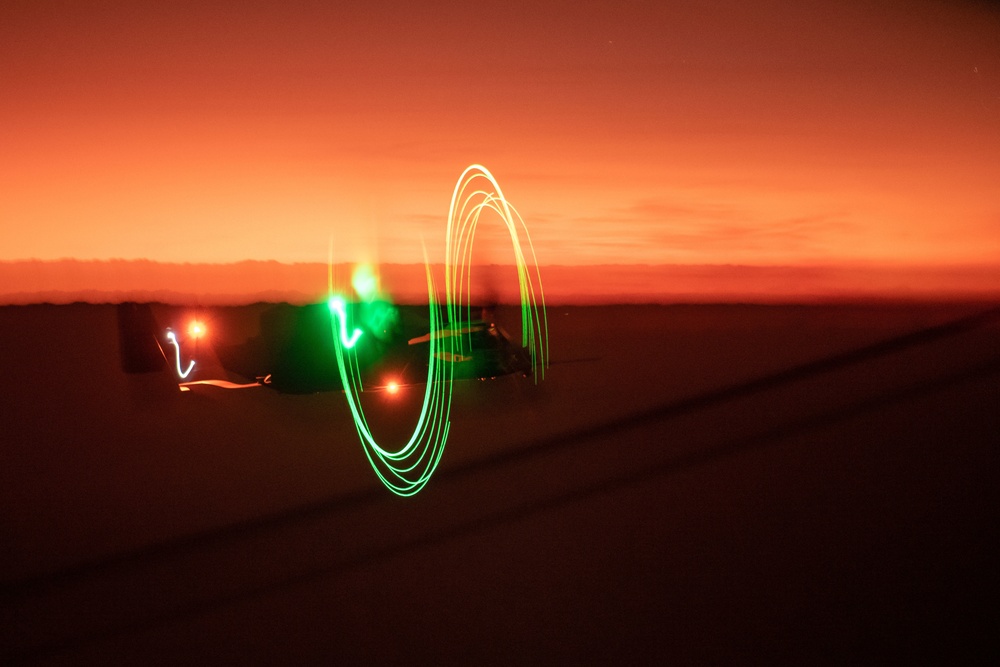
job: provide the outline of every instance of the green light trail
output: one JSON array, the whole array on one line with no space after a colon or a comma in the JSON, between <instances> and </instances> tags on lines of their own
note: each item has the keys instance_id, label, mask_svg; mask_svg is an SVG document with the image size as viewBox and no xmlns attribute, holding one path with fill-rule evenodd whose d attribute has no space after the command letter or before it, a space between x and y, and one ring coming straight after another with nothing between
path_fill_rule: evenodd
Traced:
<instances>
[{"instance_id":1,"label":"green light trail","mask_svg":"<svg viewBox=\"0 0 1000 667\"><path fill-rule=\"evenodd\" d=\"M340 322L340 340L342 345L347 348L353 348L359 338L363 333L359 328L355 328L350 336L347 335L347 328L345 306L343 298L338 296L331 296L328 301L328 306L332 313L336 314Z\"/></svg>"},{"instance_id":2,"label":"green light trail","mask_svg":"<svg viewBox=\"0 0 1000 667\"><path fill-rule=\"evenodd\" d=\"M333 333L338 368L352 416L366 455L379 478L390 490L402 496L413 496L426 485L440 461L449 434L454 375L454 365L443 360L458 358L467 345L471 348L471 328L467 327L457 335L437 335L462 321L463 306L466 320L471 320L471 254L475 232L484 211L493 211L501 218L510 233L517 267L522 321L522 345L530 350L532 370L536 384L543 377L548 361L548 333L541 282L534 250L523 219L504 198L498 183L485 167L473 164L462 172L452 197L447 224L445 271L445 308L449 322L442 324L430 264L425 257L430 327L427 379L422 407L412 434L405 444L397 448L381 446L372 435L360 401L361 385L356 343L362 332L356 328L351 336L347 337L348 319L343 298L333 293L332 258L329 271L329 300L331 311L340 321L340 334ZM375 281L369 268L355 274L355 289L362 298L371 301ZM522 235L530 253L531 271L522 246Z\"/></svg>"}]
</instances>

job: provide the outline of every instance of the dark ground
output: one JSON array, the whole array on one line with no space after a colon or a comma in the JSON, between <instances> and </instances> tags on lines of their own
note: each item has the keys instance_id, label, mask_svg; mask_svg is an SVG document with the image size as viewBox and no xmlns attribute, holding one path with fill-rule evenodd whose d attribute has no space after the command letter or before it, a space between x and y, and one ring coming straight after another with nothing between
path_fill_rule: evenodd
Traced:
<instances>
[{"instance_id":1,"label":"dark ground","mask_svg":"<svg viewBox=\"0 0 1000 667\"><path fill-rule=\"evenodd\" d=\"M1000 632L997 529L1000 512L1000 312L983 304L886 305L582 307L549 309L553 366L541 387L512 377L457 386L452 435L440 467L426 489L411 500L391 496L369 468L340 393L289 396L263 388L235 391L203 386L181 395L167 373L125 376L120 367L114 305L0 307L3 437L0 464L0 662L39 664L681 663L997 663ZM417 390L396 398L370 397L371 421L389 437L411 429ZM252 334L260 306L204 311L216 336L237 340ZM198 355L201 377L225 377L204 348ZM160 322L181 321L185 310L158 306Z\"/></svg>"}]
</instances>

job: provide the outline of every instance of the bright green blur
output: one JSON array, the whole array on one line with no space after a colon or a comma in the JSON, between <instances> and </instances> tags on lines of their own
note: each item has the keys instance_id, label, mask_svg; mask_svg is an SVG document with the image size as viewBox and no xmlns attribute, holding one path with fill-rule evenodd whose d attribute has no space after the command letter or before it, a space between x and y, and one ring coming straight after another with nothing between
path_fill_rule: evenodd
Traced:
<instances>
[{"instance_id":1,"label":"bright green blur","mask_svg":"<svg viewBox=\"0 0 1000 667\"><path fill-rule=\"evenodd\" d=\"M355 328L349 337L347 333L347 318L345 310L345 304L342 297L333 295L328 300L328 306L332 313L336 315L340 323L340 342L347 348L353 348L357 341L363 333L360 329Z\"/></svg>"},{"instance_id":2,"label":"bright green blur","mask_svg":"<svg viewBox=\"0 0 1000 667\"><path fill-rule=\"evenodd\" d=\"M361 301L367 302L373 300L378 294L378 280L374 272L370 266L366 264L360 264L355 269L352 276L352 286Z\"/></svg>"}]
</instances>

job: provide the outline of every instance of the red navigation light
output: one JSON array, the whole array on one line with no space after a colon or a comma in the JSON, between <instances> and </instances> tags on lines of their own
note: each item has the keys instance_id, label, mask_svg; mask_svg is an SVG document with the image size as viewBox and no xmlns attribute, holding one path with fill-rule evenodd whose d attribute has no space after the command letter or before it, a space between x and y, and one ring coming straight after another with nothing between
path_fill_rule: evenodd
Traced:
<instances>
[{"instance_id":1,"label":"red navigation light","mask_svg":"<svg viewBox=\"0 0 1000 667\"><path fill-rule=\"evenodd\" d=\"M207 329L204 324L204 323L198 320L192 320L188 327L188 333L190 337L196 339L204 337L207 333Z\"/></svg>"}]
</instances>

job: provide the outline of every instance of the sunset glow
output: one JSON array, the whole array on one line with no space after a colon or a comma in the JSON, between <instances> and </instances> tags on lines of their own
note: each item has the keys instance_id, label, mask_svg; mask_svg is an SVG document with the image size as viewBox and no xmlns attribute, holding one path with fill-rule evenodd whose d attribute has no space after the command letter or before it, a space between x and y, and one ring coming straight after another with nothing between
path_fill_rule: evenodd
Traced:
<instances>
[{"instance_id":1,"label":"sunset glow","mask_svg":"<svg viewBox=\"0 0 1000 667\"><path fill-rule=\"evenodd\" d=\"M738 2L565 5L551 2L505 4L500 34L493 9L464 3L378 1L352 7L302 1L225 9L212 4L41 2L6 2L0 10L0 61L5 81L0 106L0 261L73 259L215 264L248 260L323 263L331 237L333 262L420 264L425 242L431 257L443 254L441 231L456 170L473 163L485 163L517 198L541 265L678 265L932 267L996 266L1000 261L1000 39L1000 12L982 3ZM476 263L507 263L505 247L482 239ZM599 288L592 274L578 288Z\"/></svg>"}]
</instances>

